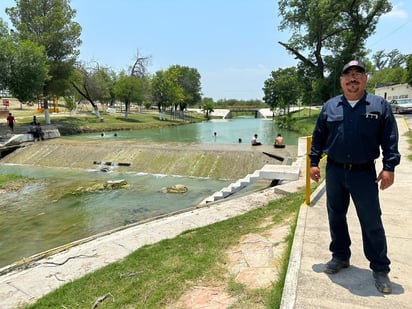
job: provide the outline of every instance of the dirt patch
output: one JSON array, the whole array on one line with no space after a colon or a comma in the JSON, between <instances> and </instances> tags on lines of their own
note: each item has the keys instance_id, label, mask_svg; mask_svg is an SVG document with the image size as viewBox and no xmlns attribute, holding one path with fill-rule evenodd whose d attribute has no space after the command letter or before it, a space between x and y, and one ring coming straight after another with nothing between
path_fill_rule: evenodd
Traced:
<instances>
[{"instance_id":1,"label":"dirt patch","mask_svg":"<svg viewBox=\"0 0 412 309\"><path fill-rule=\"evenodd\" d=\"M272 284L278 280L279 272L279 267L283 259L287 244L285 239L290 233L290 224L289 220L285 220L282 224L271 227L262 234L248 234L243 236L237 246L229 249L226 253L228 263L226 268L228 278L234 278L235 282L241 284L248 290L271 288ZM250 300L244 295L229 295L227 284L223 282L212 286L207 285L203 286L198 285L193 287L189 290L180 298L176 304L168 307L169 309L186 308L184 309L209 308L226 308L230 307L237 308L236 305L246 308L265 308L263 304L257 304L254 300ZM269 219L263 225L271 224Z\"/></svg>"}]
</instances>

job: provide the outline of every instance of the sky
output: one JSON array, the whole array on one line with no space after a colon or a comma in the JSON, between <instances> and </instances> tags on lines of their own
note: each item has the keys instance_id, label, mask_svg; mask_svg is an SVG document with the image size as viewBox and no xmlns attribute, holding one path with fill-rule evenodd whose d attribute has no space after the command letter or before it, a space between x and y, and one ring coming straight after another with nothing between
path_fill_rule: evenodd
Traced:
<instances>
[{"instance_id":1,"label":"sky","mask_svg":"<svg viewBox=\"0 0 412 309\"><path fill-rule=\"evenodd\" d=\"M147 70L152 74L159 70L165 70L172 65L186 66L197 69L201 76L202 95L216 100L225 99L236 99L241 100L262 99L264 82L276 69L294 66L298 63L278 42L288 42L289 33L277 30L281 20L278 15L277 0L70 0L71 8L78 10L75 19L82 27L80 54L79 59L85 62L97 62L101 65L110 67L117 72L129 69L138 55L152 58ZM375 34L369 38L366 45L371 51L369 57L378 50L390 51L397 48L402 54L412 54L412 1L408 0L392 0L393 9L390 13L381 17ZM12 27L4 8L15 6L15 0L0 0L0 17Z\"/></svg>"}]
</instances>

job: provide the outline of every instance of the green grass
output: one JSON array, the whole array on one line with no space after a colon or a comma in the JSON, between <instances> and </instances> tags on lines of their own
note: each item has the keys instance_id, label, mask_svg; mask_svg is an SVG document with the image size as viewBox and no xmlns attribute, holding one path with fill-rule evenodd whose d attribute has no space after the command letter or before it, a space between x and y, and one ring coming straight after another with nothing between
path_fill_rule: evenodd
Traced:
<instances>
[{"instance_id":1,"label":"green grass","mask_svg":"<svg viewBox=\"0 0 412 309\"><path fill-rule=\"evenodd\" d=\"M292 116L292 120L290 123L290 129L299 133L305 136L311 136L317 120L320 110L317 110L305 108L302 110L291 114Z\"/></svg>"},{"instance_id":2,"label":"green grass","mask_svg":"<svg viewBox=\"0 0 412 309\"><path fill-rule=\"evenodd\" d=\"M12 182L17 182L22 180L27 179L26 177L18 175L6 174L0 174L0 187L5 187L11 183Z\"/></svg>"},{"instance_id":3,"label":"green grass","mask_svg":"<svg viewBox=\"0 0 412 309\"><path fill-rule=\"evenodd\" d=\"M44 297L35 303L23 308L90 308L98 297L110 294L107 300L101 303L100 308L162 308L173 303L187 290L195 285L204 285L215 282L222 282L226 284L227 292L241 296L242 302L263 303L268 308L277 308L280 303L282 286L286 273L293 236L293 231L288 237L288 250L281 268L282 272L280 282L267 290L249 290L227 277L225 252L230 247L238 244L240 237L248 233L261 233L280 222L292 218L294 230L300 205L304 198L302 193L296 193L271 202L266 206L228 220L185 232L175 238L164 240L152 245L142 247L124 259L109 265L97 271L65 285ZM268 218L272 218L272 224L263 228L261 223Z\"/></svg>"},{"instance_id":4,"label":"green grass","mask_svg":"<svg viewBox=\"0 0 412 309\"><path fill-rule=\"evenodd\" d=\"M302 108L304 109L289 114L286 116L276 116L275 120L280 126L287 129L298 133L303 136L308 136L312 135L320 110L311 109L307 108Z\"/></svg>"},{"instance_id":5,"label":"green grass","mask_svg":"<svg viewBox=\"0 0 412 309\"><path fill-rule=\"evenodd\" d=\"M159 120L159 116L157 112L134 113L130 113L127 120L123 114L115 114L101 113L102 119L98 118L89 112L90 113L80 113L72 115L62 114L53 114L50 123L58 127L61 135L66 135L83 133L88 132L102 132L126 130L130 130L149 129L168 126L180 125L193 122L200 122L204 119L203 115L188 115L183 119L175 118L171 118L168 115L168 120L163 121ZM20 115L18 121L18 125L27 126L32 122L32 115ZM44 115L38 115L37 118L40 123L44 124L45 122Z\"/></svg>"},{"instance_id":6,"label":"green grass","mask_svg":"<svg viewBox=\"0 0 412 309\"><path fill-rule=\"evenodd\" d=\"M410 149L412 153L412 132L411 130L407 132L406 135L408 137L408 141L410 146L409 147L409 151ZM410 154L407 156L409 160L412 160L412 154Z\"/></svg>"}]
</instances>

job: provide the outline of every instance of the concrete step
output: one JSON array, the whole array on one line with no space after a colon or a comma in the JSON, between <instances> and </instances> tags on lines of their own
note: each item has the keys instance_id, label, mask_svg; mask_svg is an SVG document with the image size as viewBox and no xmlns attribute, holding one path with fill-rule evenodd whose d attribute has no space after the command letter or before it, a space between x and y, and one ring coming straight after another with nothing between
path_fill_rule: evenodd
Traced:
<instances>
[{"instance_id":1,"label":"concrete step","mask_svg":"<svg viewBox=\"0 0 412 309\"><path fill-rule=\"evenodd\" d=\"M248 185L261 179L272 180L276 179L286 181L294 181L299 179L300 168L295 165L275 165L267 164L261 169L256 171L252 174L250 174L234 183L224 188L205 199L200 204L204 204L224 199L232 194L237 192Z\"/></svg>"}]
</instances>

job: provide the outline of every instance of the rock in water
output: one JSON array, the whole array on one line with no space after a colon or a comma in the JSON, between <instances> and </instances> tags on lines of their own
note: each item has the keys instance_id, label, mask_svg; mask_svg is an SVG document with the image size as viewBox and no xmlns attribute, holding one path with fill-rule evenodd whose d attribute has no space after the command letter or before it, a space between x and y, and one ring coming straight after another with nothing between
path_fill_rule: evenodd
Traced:
<instances>
[{"instance_id":1,"label":"rock in water","mask_svg":"<svg viewBox=\"0 0 412 309\"><path fill-rule=\"evenodd\" d=\"M163 192L168 193L185 193L189 190L188 189L185 185L180 184L176 184L176 185L169 187L163 189Z\"/></svg>"},{"instance_id":2,"label":"rock in water","mask_svg":"<svg viewBox=\"0 0 412 309\"><path fill-rule=\"evenodd\" d=\"M128 182L125 180L124 179L120 180L108 181L104 184L104 188L107 189L117 189L124 188L128 186Z\"/></svg>"}]
</instances>

